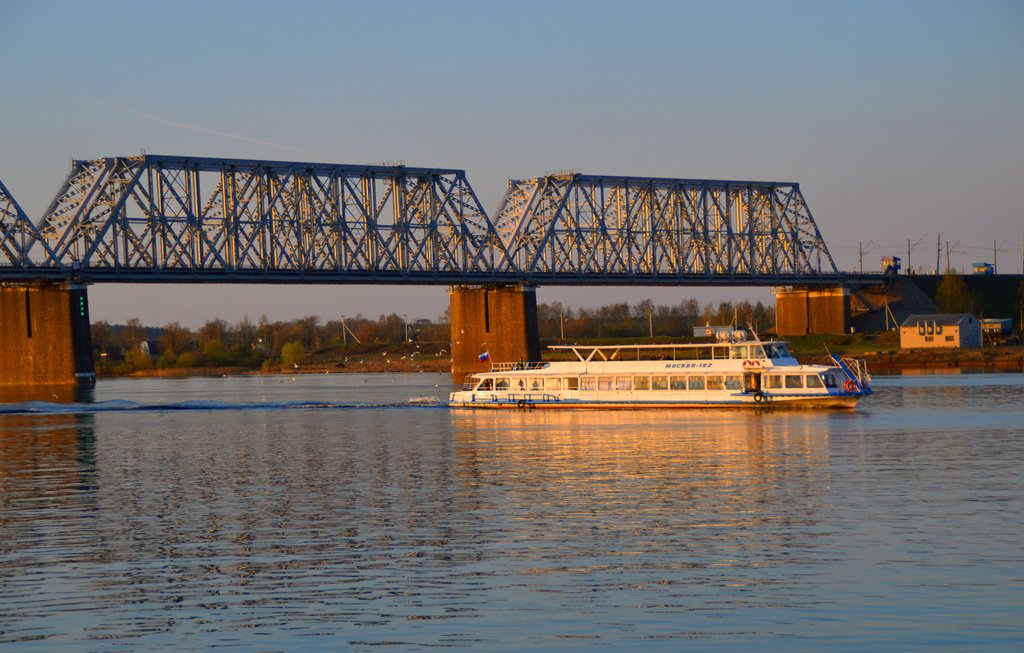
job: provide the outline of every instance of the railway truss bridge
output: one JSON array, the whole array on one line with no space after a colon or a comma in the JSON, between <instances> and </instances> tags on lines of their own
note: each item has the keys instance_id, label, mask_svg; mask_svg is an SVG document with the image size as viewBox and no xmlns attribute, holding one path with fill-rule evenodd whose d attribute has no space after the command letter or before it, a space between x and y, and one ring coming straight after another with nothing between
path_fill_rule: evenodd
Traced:
<instances>
[{"instance_id":1,"label":"railway truss bridge","mask_svg":"<svg viewBox=\"0 0 1024 653\"><path fill-rule=\"evenodd\" d=\"M33 321L67 303L69 324L47 341L71 343L78 375L91 373L88 333L86 285L105 282L156 283L438 284L451 286L453 330L489 326L492 310L524 326L488 339L508 341L512 354L537 354L534 289L538 285L786 286L810 289L842 287L845 276L839 273L797 183L601 176L568 172L510 181L498 212L489 217L462 170L385 165L355 165L146 155L76 161L40 219L31 220L0 181L0 319L4 324L3 352L24 369L41 367L37 343L15 343L9 333L45 333L48 327ZM67 376L59 372L32 372L36 381ZM476 358L473 352L453 352L453 361ZM10 369L0 369L5 380L19 376Z\"/></svg>"}]
</instances>

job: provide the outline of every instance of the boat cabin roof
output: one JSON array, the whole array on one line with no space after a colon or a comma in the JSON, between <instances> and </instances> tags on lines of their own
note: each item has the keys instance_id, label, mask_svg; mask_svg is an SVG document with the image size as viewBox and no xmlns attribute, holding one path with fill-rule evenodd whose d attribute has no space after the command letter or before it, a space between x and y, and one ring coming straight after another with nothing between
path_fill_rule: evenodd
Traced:
<instances>
[{"instance_id":1,"label":"boat cabin roof","mask_svg":"<svg viewBox=\"0 0 1024 653\"><path fill-rule=\"evenodd\" d=\"M598 358L607 361L624 359L623 355L627 354L632 358L640 359L642 351L660 350L671 353L671 358L676 359L676 350L681 350L684 358L702 358L698 355L702 350L708 354L704 358L741 358L745 359L760 358L781 358L790 356L786 341L773 341L747 340L735 342L656 344L582 345L551 345L548 349L572 351L581 362L590 362Z\"/></svg>"}]
</instances>

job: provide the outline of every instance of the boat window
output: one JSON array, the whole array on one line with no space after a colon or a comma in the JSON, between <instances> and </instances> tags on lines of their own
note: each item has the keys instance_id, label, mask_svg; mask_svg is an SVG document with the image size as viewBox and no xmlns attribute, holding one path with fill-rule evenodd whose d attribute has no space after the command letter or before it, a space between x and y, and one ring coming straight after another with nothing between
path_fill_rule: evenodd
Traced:
<instances>
[{"instance_id":1,"label":"boat window","mask_svg":"<svg viewBox=\"0 0 1024 653\"><path fill-rule=\"evenodd\" d=\"M803 375L785 375L785 387L788 389L796 389L803 388Z\"/></svg>"},{"instance_id":2,"label":"boat window","mask_svg":"<svg viewBox=\"0 0 1024 653\"><path fill-rule=\"evenodd\" d=\"M549 377L544 380L544 384L545 390L557 391L561 389L561 378L553 377Z\"/></svg>"},{"instance_id":3,"label":"boat window","mask_svg":"<svg viewBox=\"0 0 1024 653\"><path fill-rule=\"evenodd\" d=\"M806 375L806 388L820 388L824 387L821 378L815 374Z\"/></svg>"},{"instance_id":4,"label":"boat window","mask_svg":"<svg viewBox=\"0 0 1024 653\"><path fill-rule=\"evenodd\" d=\"M781 389L783 386L783 379L781 375L766 375L764 378L764 387L771 389Z\"/></svg>"},{"instance_id":5,"label":"boat window","mask_svg":"<svg viewBox=\"0 0 1024 653\"><path fill-rule=\"evenodd\" d=\"M645 376L634 376L633 379L633 389L638 390L650 390L650 381L649 377Z\"/></svg>"},{"instance_id":6,"label":"boat window","mask_svg":"<svg viewBox=\"0 0 1024 653\"><path fill-rule=\"evenodd\" d=\"M709 390L720 390L724 389L724 382L722 376L714 375L709 375L706 379L706 388Z\"/></svg>"},{"instance_id":7,"label":"boat window","mask_svg":"<svg viewBox=\"0 0 1024 653\"><path fill-rule=\"evenodd\" d=\"M765 353L763 348L759 345L753 345L755 346L750 346L749 355L750 358L765 358Z\"/></svg>"},{"instance_id":8,"label":"boat window","mask_svg":"<svg viewBox=\"0 0 1024 653\"><path fill-rule=\"evenodd\" d=\"M737 359L743 359L747 358L747 353L748 349L747 346L741 345L731 347L730 358Z\"/></svg>"},{"instance_id":9,"label":"boat window","mask_svg":"<svg viewBox=\"0 0 1024 653\"><path fill-rule=\"evenodd\" d=\"M742 387L742 377L737 375L730 375L725 377L725 385L726 389L731 390L740 390Z\"/></svg>"},{"instance_id":10,"label":"boat window","mask_svg":"<svg viewBox=\"0 0 1024 653\"><path fill-rule=\"evenodd\" d=\"M529 388L533 391L537 391L541 390L543 386L543 382L541 378L536 377L529 380Z\"/></svg>"},{"instance_id":11,"label":"boat window","mask_svg":"<svg viewBox=\"0 0 1024 653\"><path fill-rule=\"evenodd\" d=\"M688 390L704 390L704 376L702 375L700 376L690 376L688 383Z\"/></svg>"},{"instance_id":12,"label":"boat window","mask_svg":"<svg viewBox=\"0 0 1024 653\"><path fill-rule=\"evenodd\" d=\"M668 387L668 378L665 376L653 376L651 380L651 388L654 390L666 390Z\"/></svg>"},{"instance_id":13,"label":"boat window","mask_svg":"<svg viewBox=\"0 0 1024 653\"><path fill-rule=\"evenodd\" d=\"M631 378L630 376L616 376L615 379L615 389L621 391L628 391L632 389Z\"/></svg>"},{"instance_id":14,"label":"boat window","mask_svg":"<svg viewBox=\"0 0 1024 653\"><path fill-rule=\"evenodd\" d=\"M768 357L772 359L789 357L789 353L787 347L783 344L776 343L774 344L768 345Z\"/></svg>"},{"instance_id":15,"label":"boat window","mask_svg":"<svg viewBox=\"0 0 1024 653\"><path fill-rule=\"evenodd\" d=\"M569 390L577 390L579 386L579 379L576 377L568 377L563 380L563 387Z\"/></svg>"},{"instance_id":16,"label":"boat window","mask_svg":"<svg viewBox=\"0 0 1024 653\"><path fill-rule=\"evenodd\" d=\"M509 387L509 378L499 378L495 380L495 389L498 391L507 391Z\"/></svg>"},{"instance_id":17,"label":"boat window","mask_svg":"<svg viewBox=\"0 0 1024 653\"><path fill-rule=\"evenodd\" d=\"M685 390L687 389L685 376L672 375L670 378L670 390Z\"/></svg>"},{"instance_id":18,"label":"boat window","mask_svg":"<svg viewBox=\"0 0 1024 653\"><path fill-rule=\"evenodd\" d=\"M609 391L614 389L614 377L608 376L599 377L599 390Z\"/></svg>"},{"instance_id":19,"label":"boat window","mask_svg":"<svg viewBox=\"0 0 1024 653\"><path fill-rule=\"evenodd\" d=\"M526 382L523 378L515 379L514 386L517 390L521 391L525 390L526 386Z\"/></svg>"},{"instance_id":20,"label":"boat window","mask_svg":"<svg viewBox=\"0 0 1024 653\"><path fill-rule=\"evenodd\" d=\"M493 389L493 380L489 378L485 378L478 386L478 390L489 391Z\"/></svg>"},{"instance_id":21,"label":"boat window","mask_svg":"<svg viewBox=\"0 0 1024 653\"><path fill-rule=\"evenodd\" d=\"M597 377L589 376L585 376L580 379L580 389L586 391L593 391L597 389Z\"/></svg>"},{"instance_id":22,"label":"boat window","mask_svg":"<svg viewBox=\"0 0 1024 653\"><path fill-rule=\"evenodd\" d=\"M838 388L838 380L834 374L829 373L824 375L824 381L825 387L830 388Z\"/></svg>"}]
</instances>

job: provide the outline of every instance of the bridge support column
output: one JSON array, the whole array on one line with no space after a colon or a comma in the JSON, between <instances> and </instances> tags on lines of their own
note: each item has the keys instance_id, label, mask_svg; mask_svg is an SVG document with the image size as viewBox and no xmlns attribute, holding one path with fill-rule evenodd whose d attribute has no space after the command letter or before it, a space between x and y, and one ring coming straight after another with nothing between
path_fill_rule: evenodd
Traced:
<instances>
[{"instance_id":1,"label":"bridge support column","mask_svg":"<svg viewBox=\"0 0 1024 653\"><path fill-rule=\"evenodd\" d=\"M86 286L77 284L38 282L0 285L0 386L71 385L91 386L95 383Z\"/></svg>"},{"instance_id":2,"label":"bridge support column","mask_svg":"<svg viewBox=\"0 0 1024 653\"><path fill-rule=\"evenodd\" d=\"M488 370L492 362L540 361L540 346L537 321L536 289L526 286L491 286L487 287L454 287L450 289L450 307L452 350L452 376L458 382L468 373ZM480 355L488 353L491 360L480 360Z\"/></svg>"},{"instance_id":3,"label":"bridge support column","mask_svg":"<svg viewBox=\"0 0 1024 653\"><path fill-rule=\"evenodd\" d=\"M797 336L813 334L844 334L849 332L851 316L850 291L844 287L822 287L820 288L788 288L775 290L776 302L776 329L779 336Z\"/></svg>"}]
</instances>

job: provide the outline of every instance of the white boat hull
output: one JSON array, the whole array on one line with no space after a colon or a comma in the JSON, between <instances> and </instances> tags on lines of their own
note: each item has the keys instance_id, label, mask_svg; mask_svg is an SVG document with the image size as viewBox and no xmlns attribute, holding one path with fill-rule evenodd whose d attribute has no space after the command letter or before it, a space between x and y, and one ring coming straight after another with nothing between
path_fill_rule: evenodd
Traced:
<instances>
[{"instance_id":1,"label":"white boat hull","mask_svg":"<svg viewBox=\"0 0 1024 653\"><path fill-rule=\"evenodd\" d=\"M861 395L857 394L844 394L813 396L765 396L759 401L753 396L743 396L734 398L702 401L690 400L671 401L554 399L550 398L504 398L488 399L468 397L458 398L459 393L454 393L448 405L453 409L516 409L520 410L549 409L589 410L596 409L625 410L658 409L729 409L742 408L765 409L790 409L823 408L850 409L855 407Z\"/></svg>"}]
</instances>

